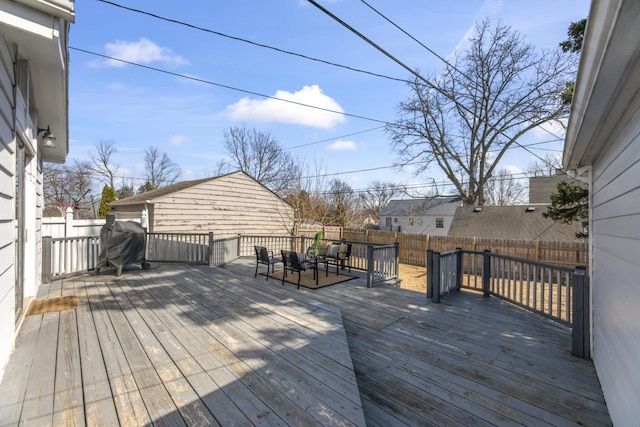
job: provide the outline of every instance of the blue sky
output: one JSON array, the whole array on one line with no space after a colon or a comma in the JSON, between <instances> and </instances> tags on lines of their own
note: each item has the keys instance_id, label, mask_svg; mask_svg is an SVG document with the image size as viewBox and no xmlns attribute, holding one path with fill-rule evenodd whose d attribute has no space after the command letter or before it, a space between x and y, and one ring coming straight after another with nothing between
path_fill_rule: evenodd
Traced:
<instances>
[{"instance_id":1,"label":"blue sky","mask_svg":"<svg viewBox=\"0 0 640 427\"><path fill-rule=\"evenodd\" d=\"M434 166L429 175L413 176L410 170L389 169L396 159L380 121L392 121L398 104L410 95L406 84L292 56L162 20L94 0L76 1L76 23L72 25L69 46L174 73L168 74L113 61L72 49L70 53L70 158L88 160L94 145L101 140L113 141L118 151L114 158L121 177L142 178L144 149L155 145L182 168L184 181L213 175L217 163L224 158L223 130L243 124L271 134L280 144L313 168L318 164L359 191L375 180L409 184L425 183L432 177L440 181L444 175ZM304 0L168 1L115 0L117 4L258 43L397 78L410 79L408 72ZM475 22L487 17L514 27L538 48L555 48L565 37L569 23L588 16L589 1L540 0L535 2L484 0L445 1L403 0L391 1L369 0L373 6L438 54L447 58L469 35ZM425 74L435 73L444 66L441 61L357 0L327 0L320 3L412 68L418 68ZM500 164L516 174L536 158L521 149L513 149ZM358 118L311 109L217 86L222 85L320 107L362 117ZM555 139L548 131L536 129L521 142L526 143ZM533 151L540 156L562 148L562 140L535 147L546 149ZM550 129L553 134L563 137L562 129ZM195 81L176 75L191 76Z\"/></svg>"}]
</instances>

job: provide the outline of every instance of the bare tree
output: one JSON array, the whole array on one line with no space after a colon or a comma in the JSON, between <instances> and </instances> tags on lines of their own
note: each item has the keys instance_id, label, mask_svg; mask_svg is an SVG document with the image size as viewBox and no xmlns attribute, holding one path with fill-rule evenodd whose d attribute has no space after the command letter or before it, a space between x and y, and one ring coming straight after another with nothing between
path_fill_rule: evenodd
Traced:
<instances>
[{"instance_id":1,"label":"bare tree","mask_svg":"<svg viewBox=\"0 0 640 427\"><path fill-rule=\"evenodd\" d=\"M402 189L395 184L387 182L373 181L365 192L360 195L362 207L365 215L369 215L377 222L381 211L392 198L402 193Z\"/></svg>"},{"instance_id":2,"label":"bare tree","mask_svg":"<svg viewBox=\"0 0 640 427\"><path fill-rule=\"evenodd\" d=\"M359 201L351 187L345 182L338 179L334 179L330 182L327 197L331 218L329 225L334 225L344 227L351 226L358 211L358 203Z\"/></svg>"},{"instance_id":3,"label":"bare tree","mask_svg":"<svg viewBox=\"0 0 640 427\"><path fill-rule=\"evenodd\" d=\"M399 112L395 122L387 126L395 150L400 156L402 163L420 163L415 175L423 174L433 163L442 169L466 204L484 204L485 186L494 173L505 152L530 130L544 123L560 119L568 113L568 107L559 100L569 76L575 71L575 60L562 55L559 51L537 53L531 45L526 43L518 32L502 24L492 27L488 20L476 25L475 34L464 51L459 52L453 60L453 66L448 66L439 74L427 79L417 78L410 84L411 96L399 105Z\"/></svg>"},{"instance_id":4,"label":"bare tree","mask_svg":"<svg viewBox=\"0 0 640 427\"><path fill-rule=\"evenodd\" d=\"M525 203L526 187L519 183L517 179L505 169L501 169L486 182L485 189L485 200L487 205L506 206Z\"/></svg>"},{"instance_id":5,"label":"bare tree","mask_svg":"<svg viewBox=\"0 0 640 427\"><path fill-rule=\"evenodd\" d=\"M121 199L129 197L134 195L135 194L134 187L132 180L129 180L129 182L127 182L123 179L122 179L119 187L116 191L116 197L117 199Z\"/></svg>"},{"instance_id":6,"label":"bare tree","mask_svg":"<svg viewBox=\"0 0 640 427\"><path fill-rule=\"evenodd\" d=\"M531 163L526 167L524 172L528 176L536 177L545 176L552 176L556 174L558 170L562 170L563 168L561 161L561 157L557 155L551 154L547 154L542 158L537 160Z\"/></svg>"},{"instance_id":7,"label":"bare tree","mask_svg":"<svg viewBox=\"0 0 640 427\"><path fill-rule=\"evenodd\" d=\"M117 151L115 144L113 141L100 140L95 146L95 153L92 154L91 159L91 171L98 175L100 181L115 190L115 177L119 168L119 166L112 163L112 157Z\"/></svg>"},{"instance_id":8,"label":"bare tree","mask_svg":"<svg viewBox=\"0 0 640 427\"><path fill-rule=\"evenodd\" d=\"M89 210L91 202L90 194L93 189L93 182L91 176L91 165L87 162L83 162L75 160L72 164L57 165L45 163L43 167L43 186L45 209L50 211L55 210L62 216L67 207L72 207L76 212L80 209Z\"/></svg>"},{"instance_id":9,"label":"bare tree","mask_svg":"<svg viewBox=\"0 0 640 427\"><path fill-rule=\"evenodd\" d=\"M325 193L328 187L326 176L326 169L322 163L316 162L305 167L301 175L292 181L294 183L288 188L284 199L288 204L294 208L296 220L299 222L309 222L321 224L329 224L331 216L328 202L325 196Z\"/></svg>"},{"instance_id":10,"label":"bare tree","mask_svg":"<svg viewBox=\"0 0 640 427\"><path fill-rule=\"evenodd\" d=\"M145 177L146 181L145 186L146 190L160 188L174 183L179 177L181 173L180 167L170 159L166 153L162 152L156 147L150 147L145 150L144 162L145 164Z\"/></svg>"},{"instance_id":11,"label":"bare tree","mask_svg":"<svg viewBox=\"0 0 640 427\"><path fill-rule=\"evenodd\" d=\"M247 128L245 125L228 128L224 133L224 146L231 159L231 165L223 163L219 165L219 170L239 169L252 177L280 196L284 196L289 193L295 183L301 175L301 169L300 163L288 152L283 149L270 133Z\"/></svg>"}]
</instances>

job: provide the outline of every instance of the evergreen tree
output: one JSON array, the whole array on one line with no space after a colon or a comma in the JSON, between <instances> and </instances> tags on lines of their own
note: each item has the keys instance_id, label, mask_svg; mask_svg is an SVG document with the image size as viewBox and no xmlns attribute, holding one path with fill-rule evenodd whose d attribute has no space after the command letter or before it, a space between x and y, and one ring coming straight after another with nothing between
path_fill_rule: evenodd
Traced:
<instances>
[{"instance_id":1,"label":"evergreen tree","mask_svg":"<svg viewBox=\"0 0 640 427\"><path fill-rule=\"evenodd\" d=\"M588 208L588 190L577 184L572 182L563 181L558 183L556 192L551 195L551 200L552 204L542 216L564 223L570 224L576 221L580 221L583 231L576 233L576 237L581 238L588 238L589 211ZM569 38L559 44L564 53L579 53L581 52L587 20L582 18L582 20L571 23L568 30L568 34ZM566 105L571 104L575 87L575 81L571 81L566 83L566 89L561 95L562 102Z\"/></svg>"},{"instance_id":2,"label":"evergreen tree","mask_svg":"<svg viewBox=\"0 0 640 427\"><path fill-rule=\"evenodd\" d=\"M577 238L588 238L588 190L577 184L572 182L563 181L558 183L556 192L551 195L551 205L543 215L545 218L549 218L564 223L570 224L579 220L584 230L575 234Z\"/></svg>"},{"instance_id":3,"label":"evergreen tree","mask_svg":"<svg viewBox=\"0 0 640 427\"><path fill-rule=\"evenodd\" d=\"M99 211L99 218L103 219L106 218L106 214L112 210L111 206L109 206L109 203L116 201L116 195L114 189L108 185L105 184L103 188L100 204Z\"/></svg>"}]
</instances>

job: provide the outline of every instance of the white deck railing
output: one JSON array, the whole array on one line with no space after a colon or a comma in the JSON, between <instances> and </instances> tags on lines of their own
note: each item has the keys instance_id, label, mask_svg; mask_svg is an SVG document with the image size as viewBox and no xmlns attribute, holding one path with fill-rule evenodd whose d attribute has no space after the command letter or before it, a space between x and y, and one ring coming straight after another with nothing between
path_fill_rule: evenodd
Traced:
<instances>
[{"instance_id":1,"label":"white deck railing","mask_svg":"<svg viewBox=\"0 0 640 427\"><path fill-rule=\"evenodd\" d=\"M291 250L304 253L314 240L306 237L282 236L240 236L215 240L212 233L191 234L185 233L146 233L146 244L145 261L154 262L181 262L219 266L231 262L239 257L255 255L254 246L265 246L276 254L283 250ZM101 249L99 236L87 237L43 238L43 282L48 283L52 280L64 278L72 275L86 273L95 269ZM348 263L349 267L367 272L367 285L371 286L376 283L398 280L398 245L377 245L359 242L346 242L352 244L352 251Z\"/></svg>"}]
</instances>

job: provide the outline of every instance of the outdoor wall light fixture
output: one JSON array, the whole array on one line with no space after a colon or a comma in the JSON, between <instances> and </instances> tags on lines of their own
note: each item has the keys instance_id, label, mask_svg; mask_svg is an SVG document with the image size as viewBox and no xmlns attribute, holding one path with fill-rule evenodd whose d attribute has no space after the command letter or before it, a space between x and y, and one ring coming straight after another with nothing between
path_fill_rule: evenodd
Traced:
<instances>
[{"instance_id":1,"label":"outdoor wall light fixture","mask_svg":"<svg viewBox=\"0 0 640 427\"><path fill-rule=\"evenodd\" d=\"M43 133L42 136L43 143L43 147L50 148L55 148L55 144L56 138L52 133L49 126L45 129L37 127L37 134Z\"/></svg>"}]
</instances>

